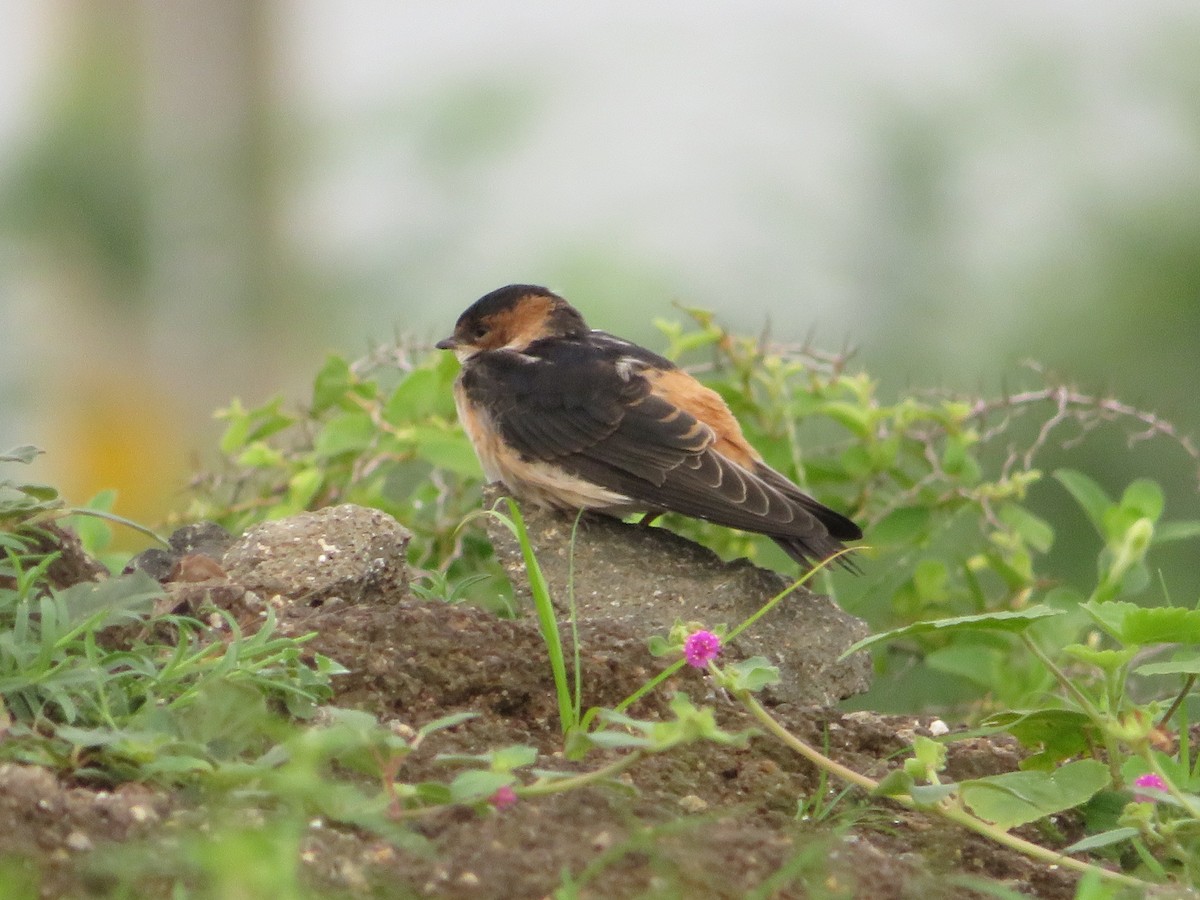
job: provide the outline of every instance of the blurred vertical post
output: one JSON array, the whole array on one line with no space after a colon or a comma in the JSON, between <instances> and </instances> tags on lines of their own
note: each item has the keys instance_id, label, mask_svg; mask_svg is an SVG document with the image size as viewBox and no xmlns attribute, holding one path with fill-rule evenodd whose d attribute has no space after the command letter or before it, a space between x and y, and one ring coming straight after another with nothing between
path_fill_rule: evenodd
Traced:
<instances>
[{"instance_id":1,"label":"blurred vertical post","mask_svg":"<svg viewBox=\"0 0 1200 900\"><path fill-rule=\"evenodd\" d=\"M0 170L0 227L17 241L5 328L20 334L31 362L14 373L21 417L11 443L35 442L48 451L37 477L59 484L70 502L79 503L103 489L116 488L118 512L149 523L180 507L180 492L194 466L188 455L213 442L200 428L235 393L257 400L278 378L275 368L290 342L277 334L279 266L271 106L270 4L228 0L111 0L102 4L75 0L54 5L54 58L29 136Z\"/></svg>"},{"instance_id":2,"label":"blurred vertical post","mask_svg":"<svg viewBox=\"0 0 1200 900\"><path fill-rule=\"evenodd\" d=\"M148 171L148 215L149 269L145 286L153 367L189 402L212 408L234 394L247 392L246 378L253 372L257 388L268 374L276 341L263 332L270 327L277 298L276 200L271 149L271 95L270 4L229 0L146 0L143 4L146 40L145 141Z\"/></svg>"}]
</instances>

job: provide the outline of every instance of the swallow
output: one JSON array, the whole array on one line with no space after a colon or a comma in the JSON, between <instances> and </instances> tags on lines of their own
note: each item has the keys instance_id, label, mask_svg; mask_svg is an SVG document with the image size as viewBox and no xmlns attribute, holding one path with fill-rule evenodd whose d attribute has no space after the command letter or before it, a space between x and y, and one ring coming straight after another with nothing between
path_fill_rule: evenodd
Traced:
<instances>
[{"instance_id":1,"label":"swallow","mask_svg":"<svg viewBox=\"0 0 1200 900\"><path fill-rule=\"evenodd\" d=\"M455 352L462 366L454 387L458 415L489 481L501 481L516 499L559 510L590 510L618 517L641 513L646 523L668 511L771 537L794 561L809 569L863 535L852 520L818 502L765 462L745 438L740 425L720 395L659 354L587 325L582 315L564 299L541 286L518 284L497 289L476 301L458 319L452 335L438 342L436 348Z\"/></svg>"}]
</instances>

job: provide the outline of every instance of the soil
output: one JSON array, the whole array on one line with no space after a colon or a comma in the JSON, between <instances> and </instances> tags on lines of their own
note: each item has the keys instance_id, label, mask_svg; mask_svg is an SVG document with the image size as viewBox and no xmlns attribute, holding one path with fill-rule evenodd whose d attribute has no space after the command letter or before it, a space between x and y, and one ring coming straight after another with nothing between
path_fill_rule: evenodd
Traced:
<instances>
[{"instance_id":1,"label":"soil","mask_svg":"<svg viewBox=\"0 0 1200 900\"><path fill-rule=\"evenodd\" d=\"M743 748L698 742L643 760L615 787L586 787L481 813L469 808L445 808L412 826L433 846L429 855L386 844L377 836L316 820L308 829L300 862L307 884L332 896L505 898L546 896L572 882L583 897L780 897L956 898L997 896L998 888L1050 899L1074 897L1076 878L927 816L826 783L813 767L767 736L759 736ZM564 761L553 684L533 618L502 620L480 609L415 599L400 574L380 580L393 563L363 553L363 570L373 588L347 596L317 590L299 575L276 601L283 626L294 633L318 632L311 646L352 670L336 680L338 705L360 708L413 728L455 712L472 711L478 717L439 733L405 764L404 779L445 778L446 768L432 762L434 753L481 753L515 743L535 746L541 768L591 770L615 758L618 751L590 753L581 765ZM204 812L193 795L128 784L109 791L76 784L34 765L0 765L0 859L16 860L0 875L39 884L42 897L108 896L113 880L96 875L94 861L130 841L151 841ZM771 710L787 727L850 767L878 778L897 765L915 734L928 733L929 719L889 717L797 704L775 697ZM624 614L580 623L586 705L613 706L662 667L646 650L647 628ZM199 590L244 618L260 598L191 554L169 566L179 580L167 583L180 603ZM675 690L714 707L720 726L735 731L751 726L745 713L694 670L686 670L630 711L639 718L662 717ZM1009 738L963 740L950 745L950 778L1014 770L1022 752ZM330 537L305 550L312 558L337 552L338 540ZM1070 821L1061 821L1059 845L1077 838ZM372 510L358 524L379 529Z\"/></svg>"}]
</instances>

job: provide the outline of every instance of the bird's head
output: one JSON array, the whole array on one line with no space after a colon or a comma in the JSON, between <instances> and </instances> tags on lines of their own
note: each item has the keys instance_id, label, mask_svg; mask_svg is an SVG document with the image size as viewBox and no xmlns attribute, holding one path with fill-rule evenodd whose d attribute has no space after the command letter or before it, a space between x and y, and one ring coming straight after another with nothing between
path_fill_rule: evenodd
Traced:
<instances>
[{"instance_id":1,"label":"bird's head","mask_svg":"<svg viewBox=\"0 0 1200 900\"><path fill-rule=\"evenodd\" d=\"M551 337L578 337L587 333L588 328L581 314L562 298L543 287L533 285L515 284L495 290L476 301L458 318L453 334L434 345L439 349L453 350L462 362L482 351L505 349L523 351L534 341Z\"/></svg>"}]
</instances>

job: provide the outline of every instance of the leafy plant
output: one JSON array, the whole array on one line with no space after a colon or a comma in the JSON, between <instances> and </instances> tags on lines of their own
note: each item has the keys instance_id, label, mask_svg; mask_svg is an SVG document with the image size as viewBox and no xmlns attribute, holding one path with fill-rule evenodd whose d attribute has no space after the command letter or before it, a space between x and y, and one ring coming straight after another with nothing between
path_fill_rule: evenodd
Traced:
<instances>
[{"instance_id":1,"label":"leafy plant","mask_svg":"<svg viewBox=\"0 0 1200 900\"><path fill-rule=\"evenodd\" d=\"M368 715L322 708L336 663L304 663L296 642L264 629L246 636L225 618L219 640L208 622L153 615L151 585L118 579L103 596L90 587L56 589L45 580L54 553L31 555L27 539L2 528L5 619L0 627L0 693L18 720L6 751L103 777L190 779L252 792L402 841L400 822L455 803L500 809L520 799L611 780L642 757L694 740L745 741L717 727L712 710L678 696L666 722L637 720L628 708L686 663L702 665L774 735L834 778L936 813L1019 849L1063 864L1061 855L1013 837L1008 829L1074 808L1088 822L1089 835L1070 851L1132 856L1146 878L1194 881L1200 829L1200 768L1187 739L1199 666L1200 611L1155 599L1153 553L1164 544L1200 538L1200 521L1165 521L1162 491L1149 479L1134 480L1116 499L1079 468L1060 468L1048 479L1038 465L1047 450L1112 423L1174 443L1193 463L1200 458L1190 441L1151 413L1050 383L1036 370L1030 386L992 399L920 393L886 401L873 378L850 371L847 358L731 335L706 313L689 309L690 325L660 323L670 355L720 391L767 460L821 499L862 522L869 539L862 578L814 573L843 605L881 631L852 649L872 651L880 685L859 707L950 707L978 726L973 733L1009 732L1030 750L1020 772L951 784L943 781L944 747L919 739L904 767L880 785L797 743L751 696L776 675L766 660L719 661L707 650L755 622L709 631L684 622L654 649L673 654L706 635L615 710L584 709L576 640L573 669L528 542L522 539L555 681L567 756L577 760L598 749L623 752L613 762L573 775L534 769L529 747L502 748L444 760L463 770L433 782L405 780L402 763L444 722L404 734ZM354 364L333 356L319 372L306 408L291 411L277 398L249 410L236 401L223 411L222 470L199 478L190 517L215 519L235 531L258 521L336 502L356 502L386 510L412 528L418 592L429 599L474 600L511 611L512 601L482 533L464 524L479 504L480 472L456 419L450 392L457 365L451 355L421 356L402 348L381 350ZM1057 543L1080 544L1031 504L1034 489L1072 498L1100 539L1094 578L1080 584L1051 578L1046 559ZM670 515L665 524L727 554L787 566L770 541ZM0 484L0 519L32 524L62 513L52 488L12 481ZM106 643L112 629L155 621L169 625L175 642ZM511 506L505 520L521 539L519 510ZM102 548L104 533L87 535L89 546ZM28 449L6 459L27 462Z\"/></svg>"},{"instance_id":2,"label":"leafy plant","mask_svg":"<svg viewBox=\"0 0 1200 900\"><path fill-rule=\"evenodd\" d=\"M1051 589L1044 562L1056 543L1056 529L1030 505L1030 491L1052 485L1036 464L1048 446L1086 436L1102 426L1124 422L1140 437L1160 436L1200 463L1195 446L1163 419L1115 401L1044 382L1035 370L1030 388L991 398L916 393L886 402L875 379L850 370L847 357L730 334L704 311L688 310L689 324L657 322L667 341L665 352L721 392L766 460L833 507L845 510L864 525L870 544L863 579L821 573L822 586L846 608L882 630L930 619L1023 609ZM457 365L450 354L422 356L400 349L381 350L353 364L333 356L318 375L307 408L287 413L278 398L249 411L236 402L220 414L226 421L224 471L200 479L191 517L216 519L234 530L261 519L334 502L353 501L387 510L415 531L410 551L414 564L430 571L421 587L427 594L483 602L507 613L512 598L478 529L458 527L479 502L480 473L469 444L455 420L451 387ZM879 687L860 704L878 709L952 703L1014 704L1048 686L1044 672L1028 664L1011 640L988 634L913 633L876 654ZM768 540L669 514L662 523L727 555L744 555L787 570L791 565ZM1161 528L1153 546L1194 535L1186 521ZM1127 498L1129 510L1152 499L1141 481ZM1148 570L1133 564L1126 589L1133 589ZM1064 469L1056 482L1069 490L1081 483ZM1080 620L1062 622L1065 636Z\"/></svg>"},{"instance_id":3,"label":"leafy plant","mask_svg":"<svg viewBox=\"0 0 1200 900\"><path fill-rule=\"evenodd\" d=\"M1098 556L1096 583L1087 595L1063 586L1048 593L1044 602L1019 610L922 622L866 638L847 652L919 635L937 634L945 639L968 632L990 636L996 646L1012 643L1024 649L1046 685L1058 688L1023 697L1023 707L999 712L984 721L984 732L1008 731L1033 752L1021 763L1024 771L953 785L954 794L979 816L1007 829L1071 807L1084 807L1110 788L1124 798L1125 810L1113 826L1092 835L1067 850L1092 850L1131 840L1149 871L1159 878L1175 869L1191 884L1200 874L1195 868L1200 851L1200 763L1190 757L1187 702L1200 672L1195 648L1200 642L1200 608L1139 605L1123 598L1142 590L1150 581L1145 558L1154 543L1200 536L1200 522L1159 522L1163 507L1161 491L1150 481L1136 481L1114 502L1094 480L1079 472L1063 470L1054 474L1076 499L1105 543ZM1177 678L1174 697L1149 690L1145 680L1162 676ZM1152 778L1151 798L1129 796L1131 786ZM1174 755L1162 751L1172 727L1180 737ZM927 760L920 766L933 784L937 766ZM909 781L903 786L916 800L922 790ZM1151 656L1170 656L1164 661L1146 662Z\"/></svg>"}]
</instances>

